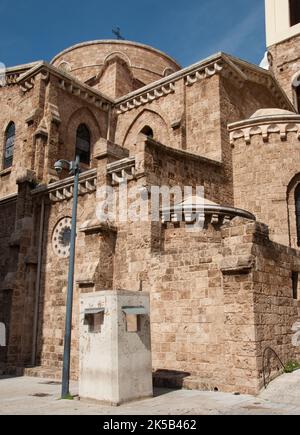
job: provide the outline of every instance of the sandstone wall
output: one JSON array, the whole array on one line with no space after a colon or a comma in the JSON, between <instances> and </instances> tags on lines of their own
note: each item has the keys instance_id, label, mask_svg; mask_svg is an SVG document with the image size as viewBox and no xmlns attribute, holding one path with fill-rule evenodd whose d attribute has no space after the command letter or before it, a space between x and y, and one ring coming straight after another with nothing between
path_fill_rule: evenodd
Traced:
<instances>
[{"instance_id":1,"label":"sandstone wall","mask_svg":"<svg viewBox=\"0 0 300 435\"><path fill-rule=\"evenodd\" d=\"M11 314L11 305L12 289L9 282L9 277L15 272L17 256L15 254L14 249L10 245L10 241L15 225L16 202L14 201L0 206L0 245L1 249L0 260L0 321L6 325L7 331L7 337L9 337L9 330ZM3 367L7 360L7 348L0 347L0 371Z\"/></svg>"},{"instance_id":2,"label":"sandstone wall","mask_svg":"<svg viewBox=\"0 0 300 435\"><path fill-rule=\"evenodd\" d=\"M62 364L63 344L65 325L66 297L69 261L69 258L61 258L56 255L53 250L53 233L57 224L61 219L72 216L72 201L65 201L57 204L53 204L46 207L43 240L42 273L40 291L39 323L38 354L38 361L44 368L60 369ZM89 214L94 208L95 199L94 195L84 196L79 198L78 213L78 230L76 260L76 280L80 279L84 274L87 281L93 278L98 265L100 266L100 239L99 234L92 247L89 242L85 244L85 239L84 234L79 231L80 226L88 219ZM73 377L76 377L78 368L78 355L79 311L78 299L80 290L78 284L75 284L74 291L73 329L72 342L72 359L71 364Z\"/></svg>"},{"instance_id":3,"label":"sandstone wall","mask_svg":"<svg viewBox=\"0 0 300 435\"><path fill-rule=\"evenodd\" d=\"M38 111L41 104L40 99L41 87L42 85L38 77L35 88L26 94L23 93L17 85L11 85L0 88L0 102L1 106L0 123L1 138L0 149L0 197L6 196L17 192L16 180L23 172L25 168L31 169L32 161L33 145L32 130L26 121L31 116L34 111ZM5 132L10 122L14 122L16 127L16 132L13 163L11 168L3 170L3 165L5 138Z\"/></svg>"},{"instance_id":4,"label":"sandstone wall","mask_svg":"<svg viewBox=\"0 0 300 435\"><path fill-rule=\"evenodd\" d=\"M295 103L295 97L293 91L292 85L292 81L295 75L300 72L300 35L291 38L273 46L268 49L272 55L273 61L272 70L276 78L292 102Z\"/></svg>"},{"instance_id":5,"label":"sandstone wall","mask_svg":"<svg viewBox=\"0 0 300 435\"><path fill-rule=\"evenodd\" d=\"M164 144L175 148L187 150L192 153L218 161L222 161L222 152L220 132L221 112L220 114L219 76L215 75L208 79L198 81L192 86L186 86L184 78L174 81L174 92L141 107L133 109L123 114L119 114L116 129L115 142L128 148L134 152L138 135L145 125L150 126L154 133L154 139Z\"/></svg>"},{"instance_id":6,"label":"sandstone wall","mask_svg":"<svg viewBox=\"0 0 300 435\"><path fill-rule=\"evenodd\" d=\"M147 125L152 128L155 140L169 146L180 149L224 163L229 176L231 176L231 153L227 128L228 123L241 120L251 115L257 110L263 107L280 107L279 102L265 86L254 83L245 82L241 85L219 74L214 74L209 77L199 80L192 84L187 85L186 78L180 78L172 82L173 90L168 94L141 106L132 107L123 113L118 114L116 129L114 140L120 145L124 146L134 152L140 131Z\"/></svg>"},{"instance_id":7,"label":"sandstone wall","mask_svg":"<svg viewBox=\"0 0 300 435\"><path fill-rule=\"evenodd\" d=\"M266 347L271 346L285 362L299 356L299 351L291 345L291 326L298 320L300 303L292 299L291 272L300 270L300 258L297 252L271 242L268 238L268 230L262 225L240 219L236 219L221 228L217 225L207 224L201 232L189 232L184 225L169 225L134 223L119 226L116 237L109 232L96 229L78 233L73 321L72 364L72 377L76 379L78 372L78 327L79 315L78 298L81 293L114 288L149 291L151 295L151 311L153 354L153 368L157 371L165 370L184 373L184 385L188 388L217 389L230 392L255 393L262 387L262 355ZM39 361L45 369L57 369L60 377L62 357L68 260L56 257L52 251L52 233L59 219L70 214L70 203L65 201L47 208L44 241L43 269L40 307ZM86 195L80 198L78 221L79 226L93 216L95 199L93 195Z\"/></svg>"},{"instance_id":8,"label":"sandstone wall","mask_svg":"<svg viewBox=\"0 0 300 435\"><path fill-rule=\"evenodd\" d=\"M222 277L218 264L221 254L221 236L220 232L211 227L200 233L188 233L185 228L166 228L163 234L164 245L157 258L159 266L154 277L149 274L151 285L151 310L153 353L153 364L155 369L172 370L189 374L197 379L198 387L206 389L222 388L224 344L223 336L224 316L222 282Z\"/></svg>"},{"instance_id":9,"label":"sandstone wall","mask_svg":"<svg viewBox=\"0 0 300 435\"><path fill-rule=\"evenodd\" d=\"M292 282L292 271L299 271L300 261L299 252L270 241L268 229L265 225L254 223L245 224L236 219L228 227L222 230L224 249L224 260L222 264L224 297L225 329L226 351L225 355L228 372L227 385L254 394L263 387L263 371L267 380L270 380L270 375L277 375L282 368L272 352L265 350L271 347L278 355L284 364L292 360L299 359L299 348L292 345L292 325L299 320L300 310L300 301L293 299Z\"/></svg>"},{"instance_id":10,"label":"sandstone wall","mask_svg":"<svg viewBox=\"0 0 300 435\"><path fill-rule=\"evenodd\" d=\"M294 205L288 212L288 187L293 179L299 173L299 160L300 142L295 132L287 132L286 139L280 137L279 130L275 133L270 132L267 139L263 142L261 133L251 137L251 143L246 143L244 136L239 139L233 141L233 169L234 203L236 207L240 207L250 211L261 221L267 224L270 228L270 236L272 240L286 245L297 246L295 223L296 219Z\"/></svg>"},{"instance_id":11,"label":"sandstone wall","mask_svg":"<svg viewBox=\"0 0 300 435\"><path fill-rule=\"evenodd\" d=\"M224 391L256 394L263 385L263 366L268 377L269 359L263 360L263 353L268 346L275 350L284 363L299 358L299 349L292 346L292 326L299 318L300 302L293 299L291 273L299 269L300 258L297 252L271 242L268 237L268 230L263 225L235 219L232 223L221 228L209 226L199 233L191 233L183 226L168 225L161 233L162 242L160 248L151 251L149 241L142 236L137 243L132 234L126 237L124 233L117 240L117 252L123 252L123 260L130 258L129 269L121 261L122 267L116 271L115 282L133 286L138 290L138 279L142 289L151 292L151 308L153 355L153 365L158 378L167 376L162 370L174 372L171 376L176 377L176 372L183 375L183 383L187 388L216 389ZM282 367L271 366L272 373L277 375ZM119 281L122 271L129 274ZM136 229L135 234L143 235Z\"/></svg>"}]
</instances>

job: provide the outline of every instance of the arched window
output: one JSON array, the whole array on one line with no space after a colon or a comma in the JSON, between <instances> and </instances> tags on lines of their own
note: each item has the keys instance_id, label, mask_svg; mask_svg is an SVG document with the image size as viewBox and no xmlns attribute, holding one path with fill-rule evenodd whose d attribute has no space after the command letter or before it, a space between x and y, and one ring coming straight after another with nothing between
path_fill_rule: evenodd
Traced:
<instances>
[{"instance_id":1,"label":"arched window","mask_svg":"<svg viewBox=\"0 0 300 435\"><path fill-rule=\"evenodd\" d=\"M141 131L141 133L151 138L155 137L154 136L154 134L152 128L149 126L145 126Z\"/></svg>"},{"instance_id":2,"label":"arched window","mask_svg":"<svg viewBox=\"0 0 300 435\"><path fill-rule=\"evenodd\" d=\"M13 161L13 157L15 140L15 134L16 128L15 130L15 125L12 121L8 126L5 133L5 139L4 154L3 165L4 169L10 168L12 165Z\"/></svg>"},{"instance_id":3,"label":"arched window","mask_svg":"<svg viewBox=\"0 0 300 435\"><path fill-rule=\"evenodd\" d=\"M89 130L85 124L81 124L78 128L77 130L76 141L76 156L80 156L80 162L86 164L90 164L91 144L90 134Z\"/></svg>"},{"instance_id":4,"label":"arched window","mask_svg":"<svg viewBox=\"0 0 300 435\"><path fill-rule=\"evenodd\" d=\"M295 192L295 204L296 216L297 232L297 236L298 246L300 246L300 184L299 184L296 189Z\"/></svg>"}]
</instances>

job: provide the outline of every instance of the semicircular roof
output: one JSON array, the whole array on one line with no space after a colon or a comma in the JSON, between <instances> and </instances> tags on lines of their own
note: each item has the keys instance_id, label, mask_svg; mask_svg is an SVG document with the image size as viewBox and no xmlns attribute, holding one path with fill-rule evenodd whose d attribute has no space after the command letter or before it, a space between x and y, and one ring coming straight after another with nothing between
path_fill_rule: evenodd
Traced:
<instances>
[{"instance_id":1,"label":"semicircular roof","mask_svg":"<svg viewBox=\"0 0 300 435\"><path fill-rule=\"evenodd\" d=\"M277 116L293 116L298 115L297 113L290 111L277 108L263 108L265 109L260 109L255 112L250 118L250 119L262 117Z\"/></svg>"}]
</instances>

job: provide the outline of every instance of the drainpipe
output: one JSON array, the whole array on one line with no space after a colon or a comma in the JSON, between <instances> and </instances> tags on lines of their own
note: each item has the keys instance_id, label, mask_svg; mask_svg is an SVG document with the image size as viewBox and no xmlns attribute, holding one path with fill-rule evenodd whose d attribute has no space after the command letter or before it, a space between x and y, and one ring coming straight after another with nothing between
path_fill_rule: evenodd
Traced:
<instances>
[{"instance_id":1,"label":"drainpipe","mask_svg":"<svg viewBox=\"0 0 300 435\"><path fill-rule=\"evenodd\" d=\"M34 367L36 363L37 349L38 323L39 313L40 289L41 278L42 260L42 255L43 233L44 227L45 205L45 201L43 196L41 206L40 224L39 231L38 257L37 272L37 276L35 290L34 314L33 325L33 329L32 352L32 356L31 363Z\"/></svg>"}]
</instances>

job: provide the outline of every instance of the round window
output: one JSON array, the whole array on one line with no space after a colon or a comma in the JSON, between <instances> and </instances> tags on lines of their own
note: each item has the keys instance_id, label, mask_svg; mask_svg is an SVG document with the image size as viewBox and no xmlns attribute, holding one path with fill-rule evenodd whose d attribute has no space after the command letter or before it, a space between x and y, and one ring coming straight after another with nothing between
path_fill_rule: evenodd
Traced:
<instances>
[{"instance_id":1,"label":"round window","mask_svg":"<svg viewBox=\"0 0 300 435\"><path fill-rule=\"evenodd\" d=\"M52 238L52 242L53 250L56 255L61 258L65 258L69 257L70 253L71 230L71 217L65 217L58 222L54 229Z\"/></svg>"}]
</instances>

